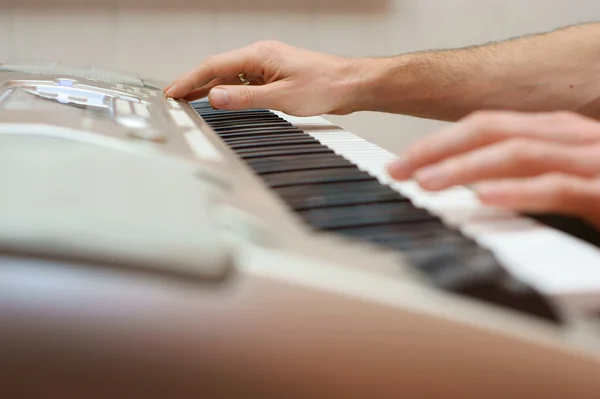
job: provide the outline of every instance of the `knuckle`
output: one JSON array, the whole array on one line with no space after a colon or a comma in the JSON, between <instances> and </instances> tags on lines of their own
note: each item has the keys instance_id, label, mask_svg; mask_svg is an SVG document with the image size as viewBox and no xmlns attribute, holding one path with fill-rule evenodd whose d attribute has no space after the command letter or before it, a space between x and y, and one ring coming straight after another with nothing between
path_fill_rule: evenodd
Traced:
<instances>
[{"instance_id":1,"label":"knuckle","mask_svg":"<svg viewBox=\"0 0 600 399\"><path fill-rule=\"evenodd\" d=\"M546 200L548 203L549 207L556 209L560 209L574 196L574 189L569 178L565 175L560 173L553 173L547 175L544 180L544 182L550 189L550 194Z\"/></svg>"},{"instance_id":2,"label":"knuckle","mask_svg":"<svg viewBox=\"0 0 600 399\"><path fill-rule=\"evenodd\" d=\"M536 163L541 159L541 152L537 144L531 140L523 138L515 138L507 141L504 145L504 152L507 159L522 164L525 166Z\"/></svg>"},{"instance_id":3,"label":"knuckle","mask_svg":"<svg viewBox=\"0 0 600 399\"><path fill-rule=\"evenodd\" d=\"M264 41L260 41L255 44L258 50L263 52L268 53L274 52L280 49L281 43L275 40L262 40Z\"/></svg>"},{"instance_id":4,"label":"knuckle","mask_svg":"<svg viewBox=\"0 0 600 399\"><path fill-rule=\"evenodd\" d=\"M584 123L584 118L580 115L572 111L565 110L561 111L557 111L545 114L542 117L545 122L549 125L562 129L567 129L572 130L575 126L580 126L583 121Z\"/></svg>"},{"instance_id":5,"label":"knuckle","mask_svg":"<svg viewBox=\"0 0 600 399\"><path fill-rule=\"evenodd\" d=\"M214 65L215 57L214 55L210 55L206 57L203 62L204 65L209 66Z\"/></svg>"},{"instance_id":6,"label":"knuckle","mask_svg":"<svg viewBox=\"0 0 600 399\"><path fill-rule=\"evenodd\" d=\"M563 131L568 134L573 143L591 143L600 140L600 124L595 120L573 111L557 111L549 113L543 114L543 121L548 129Z\"/></svg>"},{"instance_id":7,"label":"knuckle","mask_svg":"<svg viewBox=\"0 0 600 399\"><path fill-rule=\"evenodd\" d=\"M216 65L216 56L214 55L210 55L205 58L202 64L203 64L206 69L212 73L213 73Z\"/></svg>"},{"instance_id":8,"label":"knuckle","mask_svg":"<svg viewBox=\"0 0 600 399\"><path fill-rule=\"evenodd\" d=\"M244 105L249 106L254 104L256 99L256 95L255 91L247 87L241 87L239 93L239 100L242 105Z\"/></svg>"},{"instance_id":9,"label":"knuckle","mask_svg":"<svg viewBox=\"0 0 600 399\"><path fill-rule=\"evenodd\" d=\"M600 144L596 144L589 146L578 146L571 150L573 156L572 158L574 163L576 163L581 166L582 170L584 170L589 174L593 175L596 174L600 175Z\"/></svg>"},{"instance_id":10,"label":"knuckle","mask_svg":"<svg viewBox=\"0 0 600 399\"><path fill-rule=\"evenodd\" d=\"M568 110L564 110L562 111L556 111L550 114L548 118L551 123L559 124L561 126L567 125L568 126L573 126L574 123L576 127L582 124L580 123L588 122L592 121L592 120L576 112Z\"/></svg>"},{"instance_id":11,"label":"knuckle","mask_svg":"<svg viewBox=\"0 0 600 399\"><path fill-rule=\"evenodd\" d=\"M462 125L462 130L465 140L476 144L480 144L492 138L491 134L496 135L496 129L489 129L496 124L496 119L497 117L493 111L476 111L465 118L461 121Z\"/></svg>"}]
</instances>

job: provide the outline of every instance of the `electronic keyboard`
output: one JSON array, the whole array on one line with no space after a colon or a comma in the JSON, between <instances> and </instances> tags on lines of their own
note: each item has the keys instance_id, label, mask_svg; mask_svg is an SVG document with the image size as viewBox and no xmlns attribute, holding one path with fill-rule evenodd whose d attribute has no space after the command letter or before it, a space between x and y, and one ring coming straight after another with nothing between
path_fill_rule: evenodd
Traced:
<instances>
[{"instance_id":1,"label":"electronic keyboard","mask_svg":"<svg viewBox=\"0 0 600 399\"><path fill-rule=\"evenodd\" d=\"M298 118L272 110L225 111L213 109L206 100L189 103L163 97L160 83L108 68L16 63L0 65L0 365L2 397L66 396L105 397L291 397L314 398L428 397L595 398L600 394L600 256L597 231L579 221L570 220L584 235L552 222L558 217L527 215L482 206L466 186L437 193L424 192L413 182L392 181L384 168L396 156L320 117Z\"/></svg>"}]
</instances>

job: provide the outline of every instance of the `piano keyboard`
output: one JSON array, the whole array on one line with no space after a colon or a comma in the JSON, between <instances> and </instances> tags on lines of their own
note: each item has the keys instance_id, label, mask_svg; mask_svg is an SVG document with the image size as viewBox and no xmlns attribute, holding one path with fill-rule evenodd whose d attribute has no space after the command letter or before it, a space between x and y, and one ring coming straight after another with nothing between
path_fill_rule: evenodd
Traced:
<instances>
[{"instance_id":1,"label":"piano keyboard","mask_svg":"<svg viewBox=\"0 0 600 399\"><path fill-rule=\"evenodd\" d=\"M577 270L587 273L586 283L596 290L600 285L600 251L558 231L543 226L533 220L504 211L485 208L478 204L472 192L465 188L457 188L438 194L423 192L412 182L395 182L387 176L385 166L395 155L349 132L345 132L322 117L299 118L268 110L229 111L215 110L205 100L191 104L195 110L232 151L236 153L289 208L317 232L336 234L355 240L363 240L388 249L399 251L435 285L451 292L486 301L556 322L560 319L552 305L541 294L557 294L573 288L583 289L577 278L557 282L546 276L538 276L549 271L565 276L572 268L573 259L577 259ZM550 254L549 247L559 252Z\"/></svg>"},{"instance_id":2,"label":"piano keyboard","mask_svg":"<svg viewBox=\"0 0 600 399\"><path fill-rule=\"evenodd\" d=\"M437 216L446 225L455 227L465 235L474 239L479 245L490 249L506 268L515 274L535 285L540 290L551 295L566 295L576 293L600 293L600 232L578 221L554 215L526 216L506 210L482 206L472 191L464 187L457 187L437 193L423 191L415 182L397 182L387 175L386 166L396 155L334 125L323 117L301 118L290 116L274 111L276 115L297 126L303 126L308 134L374 177L382 184L405 196L417 207L428 211Z\"/></svg>"}]
</instances>

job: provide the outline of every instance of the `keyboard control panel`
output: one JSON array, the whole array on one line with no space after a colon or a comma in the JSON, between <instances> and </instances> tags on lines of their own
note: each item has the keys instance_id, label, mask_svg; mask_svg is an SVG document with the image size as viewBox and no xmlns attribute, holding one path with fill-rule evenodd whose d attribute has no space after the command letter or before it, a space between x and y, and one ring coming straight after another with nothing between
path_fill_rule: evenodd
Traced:
<instances>
[{"instance_id":1,"label":"keyboard control panel","mask_svg":"<svg viewBox=\"0 0 600 399\"><path fill-rule=\"evenodd\" d=\"M130 150L148 154L170 155L189 160L213 161L221 159L219 151L201 131L202 120L174 100L166 98L160 89L147 86L98 80L64 74L34 74L18 70L3 70L0 66L0 134L25 134L34 125L53 126L44 133L50 136L60 130L60 135L75 140L93 137L94 142L109 146L127 146ZM190 141L197 144L191 146Z\"/></svg>"}]
</instances>

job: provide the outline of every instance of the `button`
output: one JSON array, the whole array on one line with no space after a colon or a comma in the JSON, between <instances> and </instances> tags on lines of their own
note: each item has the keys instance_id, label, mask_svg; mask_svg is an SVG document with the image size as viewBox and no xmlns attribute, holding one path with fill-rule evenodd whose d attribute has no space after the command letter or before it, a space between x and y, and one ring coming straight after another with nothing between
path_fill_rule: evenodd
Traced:
<instances>
[{"instance_id":1,"label":"button","mask_svg":"<svg viewBox=\"0 0 600 399\"><path fill-rule=\"evenodd\" d=\"M118 97L126 101L128 101L133 103L138 102L138 99L134 97L125 95L122 95Z\"/></svg>"},{"instance_id":2,"label":"button","mask_svg":"<svg viewBox=\"0 0 600 399\"><path fill-rule=\"evenodd\" d=\"M170 98L169 97L168 101L170 105L173 109L181 109L180 105L174 100Z\"/></svg>"},{"instance_id":3,"label":"button","mask_svg":"<svg viewBox=\"0 0 600 399\"><path fill-rule=\"evenodd\" d=\"M133 106L135 114L146 119L150 119L151 116L147 106L145 104L141 103L133 103Z\"/></svg>"},{"instance_id":4,"label":"button","mask_svg":"<svg viewBox=\"0 0 600 399\"><path fill-rule=\"evenodd\" d=\"M59 78L61 79L57 79L57 82L59 86L67 87L71 87L76 83L78 83L75 80L71 79Z\"/></svg>"},{"instance_id":5,"label":"button","mask_svg":"<svg viewBox=\"0 0 600 399\"><path fill-rule=\"evenodd\" d=\"M115 98L114 101L115 112L120 116L128 116L132 114L131 103L125 100L119 98Z\"/></svg>"},{"instance_id":6,"label":"button","mask_svg":"<svg viewBox=\"0 0 600 399\"><path fill-rule=\"evenodd\" d=\"M190 128L196 127L196 125L189 115L184 111L182 110L173 110L173 109L169 111L171 115L176 124L180 127L192 127Z\"/></svg>"}]
</instances>

